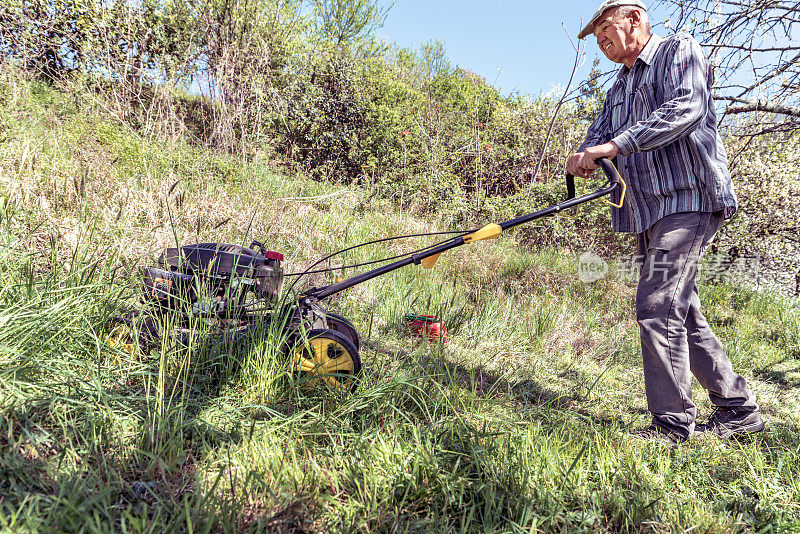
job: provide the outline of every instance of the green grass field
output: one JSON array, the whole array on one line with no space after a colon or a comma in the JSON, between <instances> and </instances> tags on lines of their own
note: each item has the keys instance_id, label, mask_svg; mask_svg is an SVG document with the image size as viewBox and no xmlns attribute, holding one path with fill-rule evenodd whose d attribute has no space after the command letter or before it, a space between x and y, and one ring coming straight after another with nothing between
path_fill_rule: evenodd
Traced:
<instances>
[{"instance_id":1,"label":"green grass field","mask_svg":"<svg viewBox=\"0 0 800 534\"><path fill-rule=\"evenodd\" d=\"M110 318L137 300L139 270L176 242L221 241L248 244L254 238L285 254L289 269L300 270L325 254L359 242L400 234L452 229L446 217L415 218L359 189L343 189L284 174L266 161L243 162L176 143L146 141L78 98L6 75L0 78L0 361L0 529L9 532L579 532L800 532L800 301L773 293L754 291L734 282L701 287L705 311L736 367L759 397L768 430L742 443L702 438L674 448L632 441L630 431L648 424L631 285L612 276L588 286L577 279L577 254L559 250L527 250L509 236L447 252L431 271L412 266L358 286L329 300L328 308L353 320L362 335L363 380L354 394L304 392L296 386L287 360L268 339L245 347L203 343L191 348L167 341L149 351L126 353L104 344ZM409 312L439 314L451 332L447 344L420 342L408 333L403 316ZM363 261L409 251L427 242L418 241L352 251L346 261ZM695 392L702 420L711 412L711 404L698 386ZM315 275L307 283L318 285L332 281L328 275Z\"/></svg>"}]
</instances>

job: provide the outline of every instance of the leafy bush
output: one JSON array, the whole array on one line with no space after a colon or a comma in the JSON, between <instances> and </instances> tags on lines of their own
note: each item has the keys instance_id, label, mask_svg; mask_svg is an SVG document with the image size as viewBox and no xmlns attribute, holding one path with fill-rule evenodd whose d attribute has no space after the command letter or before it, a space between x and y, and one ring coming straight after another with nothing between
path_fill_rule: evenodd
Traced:
<instances>
[{"instance_id":1,"label":"leafy bush","mask_svg":"<svg viewBox=\"0 0 800 534\"><path fill-rule=\"evenodd\" d=\"M562 107L560 119L549 129L557 102L549 97L503 96L476 74L450 63L443 44L434 40L415 51L378 43L373 33L386 15L373 0L316 0L305 10L300 0L217 0L201 6L197 0L147 0L140 2L85 0L13 0L0 7L0 62L15 64L50 82L78 84L77 91L144 136L190 142L249 157L267 153L320 180L362 185L406 208L421 214L439 213L447 225L473 226L489 219L509 218L563 199L561 180L565 161L583 138L587 121L596 114L603 96L596 62L576 101ZM715 250L729 253L728 264L742 255L756 255L773 269L796 273L793 212L797 211L795 133L776 133L755 139L731 136L728 141L742 209L723 230ZM629 239L610 234L606 208L600 203L584 208L579 219L560 218L556 223L519 230L524 240L534 246L548 245L609 251Z\"/></svg>"},{"instance_id":2,"label":"leafy bush","mask_svg":"<svg viewBox=\"0 0 800 534\"><path fill-rule=\"evenodd\" d=\"M749 135L729 136L727 146L731 163L730 167L740 206L736 215L722 227L718 242L711 249L720 256L718 260L725 269L724 276L742 274L759 281L776 282L787 288L798 289L797 275L800 271L800 243L798 236L797 214L800 210L800 150L800 135L795 130L754 137Z\"/></svg>"}]
</instances>

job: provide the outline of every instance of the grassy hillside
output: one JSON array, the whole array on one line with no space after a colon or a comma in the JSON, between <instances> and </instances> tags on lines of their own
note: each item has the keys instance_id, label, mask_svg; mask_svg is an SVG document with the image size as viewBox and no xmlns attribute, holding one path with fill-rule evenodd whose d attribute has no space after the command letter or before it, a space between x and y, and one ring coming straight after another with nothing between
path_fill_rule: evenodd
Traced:
<instances>
[{"instance_id":1,"label":"grassy hillside","mask_svg":"<svg viewBox=\"0 0 800 534\"><path fill-rule=\"evenodd\" d=\"M701 292L706 312L735 365L758 395L769 429L748 443L699 439L673 449L633 442L628 432L647 423L632 286L613 276L587 286L576 278L577 257L558 249L526 250L512 236L451 251L430 271L411 266L332 298L329 308L353 320L363 336L364 382L353 395L311 395L295 388L286 360L268 343L234 350L201 344L196 351L171 343L134 356L103 345L109 317L136 301L138 268L151 262L168 245L208 240L248 244L254 237L286 255L290 271L301 269L328 252L364 241L398 234L451 229L447 219L416 219L361 189L342 189L283 174L266 160L245 162L185 146L145 140L86 101L6 76L0 80L0 277L0 527L5 531L239 532L522 531L800 531L800 306L796 300L731 285L703 286ZM404 313L440 313L452 333L446 345L419 343L405 330ZM420 242L353 250L347 261L365 261L417 248ZM696 398L704 418L712 407L698 386Z\"/></svg>"}]
</instances>

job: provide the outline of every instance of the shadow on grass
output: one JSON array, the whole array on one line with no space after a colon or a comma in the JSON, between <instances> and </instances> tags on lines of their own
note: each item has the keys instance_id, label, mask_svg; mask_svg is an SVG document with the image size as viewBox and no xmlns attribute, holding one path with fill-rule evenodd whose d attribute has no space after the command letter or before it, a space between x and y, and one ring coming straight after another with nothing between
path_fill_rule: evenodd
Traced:
<instances>
[{"instance_id":1,"label":"shadow on grass","mask_svg":"<svg viewBox=\"0 0 800 534\"><path fill-rule=\"evenodd\" d=\"M777 385L782 389L792 389L800 387L800 366L789 368L779 368L782 367L792 367L792 365L783 365L790 361L794 362L796 359L787 357L773 363L766 367L758 368L753 370L754 375L759 379Z\"/></svg>"},{"instance_id":2,"label":"shadow on grass","mask_svg":"<svg viewBox=\"0 0 800 534\"><path fill-rule=\"evenodd\" d=\"M116 376L114 368L98 372L104 378L65 382L42 375L16 383L15 397L4 397L0 418L0 513L8 521L23 521L12 530L36 530L49 527L56 531L80 531L90 519L107 527L99 530L117 530L123 517L129 526L163 523L165 528L183 513L183 526L187 515L214 522L217 516L227 517L212 492L205 493L195 466L203 462L206 451L239 445L244 437L235 425L228 429L203 419L202 412L215 403L223 387L238 376L236 368L229 374L210 371L205 361L182 378L159 372L159 358L141 354L135 364L135 371ZM154 382L159 375L164 384L160 395Z\"/></svg>"},{"instance_id":3,"label":"shadow on grass","mask_svg":"<svg viewBox=\"0 0 800 534\"><path fill-rule=\"evenodd\" d=\"M552 410L560 412L577 414L581 419L603 427L619 427L619 422L611 418L602 418L592 413L584 407L591 393L595 378L573 368L560 376L575 383L568 393L559 392L533 379L509 380L482 366L469 367L450 361L439 355L413 355L409 352L368 339L363 345L395 361L403 361L414 357L424 370L435 370L437 366L441 366L443 372L434 372L433 376L442 387L456 386L471 391L484 398L500 401L512 406L522 419L529 419L544 410ZM643 408L636 411L637 414L647 414Z\"/></svg>"},{"instance_id":4,"label":"shadow on grass","mask_svg":"<svg viewBox=\"0 0 800 534\"><path fill-rule=\"evenodd\" d=\"M164 406L162 416L155 422L151 415L158 410L153 399L143 400L139 388L115 387L101 390L102 400L99 404L83 402L92 395L77 390L69 397L41 394L30 397L14 406L5 406L0 417L0 523L14 531L121 531L123 524L128 531L173 532L203 525L204 531L237 532L253 529L270 532L304 532L309 528L309 520L318 517L315 488L297 488L299 496L282 496L277 503L266 504L264 499L244 499L230 489L247 487L248 481L235 474L237 463L232 463L229 452L246 438L237 431L225 431L203 421L198 415L209 398L208 393L195 391ZM121 414L132 420L135 431L129 433L117 428ZM66 416L71 421L68 426L63 425Z\"/></svg>"},{"instance_id":5,"label":"shadow on grass","mask_svg":"<svg viewBox=\"0 0 800 534\"><path fill-rule=\"evenodd\" d=\"M129 526L144 525L165 515L157 509L166 509L167 502L179 503L182 496L195 493L194 472L184 468L181 475L162 472L162 479L157 482L140 482L142 473L136 473L135 462L110 440L101 423L98 434L85 434L89 426L99 422L90 418L73 428L73 432L59 437L42 423L55 417L38 407L7 410L3 422L3 436L0 440L0 512L4 517L3 523L13 531L34 531L75 532L87 530L118 530L121 519L125 518ZM177 488L177 478L181 478L181 485Z\"/></svg>"}]
</instances>

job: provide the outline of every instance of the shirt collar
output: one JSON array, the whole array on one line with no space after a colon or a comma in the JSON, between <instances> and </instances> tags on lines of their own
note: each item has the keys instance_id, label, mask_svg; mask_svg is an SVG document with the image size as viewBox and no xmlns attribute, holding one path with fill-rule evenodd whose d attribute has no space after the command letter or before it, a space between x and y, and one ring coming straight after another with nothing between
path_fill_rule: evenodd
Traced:
<instances>
[{"instance_id":1,"label":"shirt collar","mask_svg":"<svg viewBox=\"0 0 800 534\"><path fill-rule=\"evenodd\" d=\"M663 41L663 38L655 34L651 34L650 38L638 56L636 61L640 61L649 66L652 62L659 44ZM623 78L626 76L630 69L626 66L622 65L619 70L618 78Z\"/></svg>"},{"instance_id":2,"label":"shirt collar","mask_svg":"<svg viewBox=\"0 0 800 534\"><path fill-rule=\"evenodd\" d=\"M642 50L636 60L642 60L645 64L650 65L652 61L659 44L663 39L659 36L655 34L652 34L648 42Z\"/></svg>"}]
</instances>

